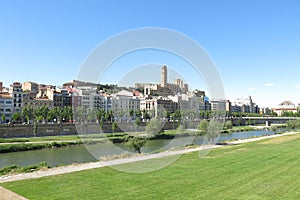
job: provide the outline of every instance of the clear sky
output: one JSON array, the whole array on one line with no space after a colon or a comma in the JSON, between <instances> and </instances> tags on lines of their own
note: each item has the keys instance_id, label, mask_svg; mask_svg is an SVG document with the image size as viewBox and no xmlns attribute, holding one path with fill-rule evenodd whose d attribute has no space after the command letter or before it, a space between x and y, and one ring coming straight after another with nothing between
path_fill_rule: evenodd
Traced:
<instances>
[{"instance_id":1,"label":"clear sky","mask_svg":"<svg viewBox=\"0 0 300 200\"><path fill-rule=\"evenodd\" d=\"M108 0L104 1L48 0L39 1L25 0L0 0L0 78L6 86L14 81L32 81L59 85L76 77L84 60L95 47L109 37L123 31L135 28L148 27L160 27L172 29L187 35L195 40L204 48L216 65L222 78L227 99L251 95L254 101L261 106L275 106L285 100L291 100L296 104L300 103L300 3L296 0L273 1L249 0L239 1L189 0L185 1L163 0ZM186 66L175 59L167 60L171 56L165 55L163 60L157 53L146 52L139 56L139 63L132 60L138 57L139 53L131 60L125 58L127 64L135 67L143 62L163 63L169 65L187 80L192 87L202 89L203 85L192 78L187 77L189 73L184 74ZM126 70L120 71L121 65L117 66L108 73L105 82L120 82L114 74L123 75ZM157 58L152 60L148 58Z\"/></svg>"}]
</instances>

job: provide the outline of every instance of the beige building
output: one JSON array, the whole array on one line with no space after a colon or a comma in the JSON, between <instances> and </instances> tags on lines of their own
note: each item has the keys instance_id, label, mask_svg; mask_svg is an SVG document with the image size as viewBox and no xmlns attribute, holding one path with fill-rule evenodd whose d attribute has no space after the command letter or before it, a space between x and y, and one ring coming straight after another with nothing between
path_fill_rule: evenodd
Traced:
<instances>
[{"instance_id":1,"label":"beige building","mask_svg":"<svg viewBox=\"0 0 300 200\"><path fill-rule=\"evenodd\" d=\"M39 90L39 84L32 82L24 82L22 85L23 92L24 91L32 91L37 93Z\"/></svg>"},{"instance_id":2,"label":"beige building","mask_svg":"<svg viewBox=\"0 0 300 200\"><path fill-rule=\"evenodd\" d=\"M155 115L155 117L158 116L158 112L165 112L167 111L171 113L175 112L178 108L178 103L174 102L168 98L158 97L159 98L145 99L141 99L140 104L140 110L153 111Z\"/></svg>"},{"instance_id":3,"label":"beige building","mask_svg":"<svg viewBox=\"0 0 300 200\"><path fill-rule=\"evenodd\" d=\"M49 110L53 108L54 106L53 100L51 100L47 98L36 98L32 99L28 98L29 99L24 99L23 102L24 107L30 106L34 109L44 107L42 106L48 107Z\"/></svg>"}]
</instances>

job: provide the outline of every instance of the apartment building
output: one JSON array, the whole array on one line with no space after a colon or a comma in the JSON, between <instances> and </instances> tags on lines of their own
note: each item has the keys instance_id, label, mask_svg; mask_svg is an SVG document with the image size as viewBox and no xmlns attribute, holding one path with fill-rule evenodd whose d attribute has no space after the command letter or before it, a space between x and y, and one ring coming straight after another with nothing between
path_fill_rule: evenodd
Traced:
<instances>
[{"instance_id":1,"label":"apartment building","mask_svg":"<svg viewBox=\"0 0 300 200\"><path fill-rule=\"evenodd\" d=\"M9 92L13 99L13 113L18 113L16 112L22 113L23 101L23 95L22 84L19 82L14 82L11 86L10 84Z\"/></svg>"},{"instance_id":2,"label":"apartment building","mask_svg":"<svg viewBox=\"0 0 300 200\"><path fill-rule=\"evenodd\" d=\"M140 110L140 99L137 97L132 94L134 93L124 90L121 91L112 95L112 109L114 113L118 113L119 112L132 110L135 111Z\"/></svg>"},{"instance_id":3,"label":"apartment building","mask_svg":"<svg viewBox=\"0 0 300 200\"><path fill-rule=\"evenodd\" d=\"M4 116L4 122L7 122L12 120L12 115L14 106L13 105L13 100L12 96L8 93L3 93L1 94L0 95L0 121L2 121L2 116Z\"/></svg>"}]
</instances>

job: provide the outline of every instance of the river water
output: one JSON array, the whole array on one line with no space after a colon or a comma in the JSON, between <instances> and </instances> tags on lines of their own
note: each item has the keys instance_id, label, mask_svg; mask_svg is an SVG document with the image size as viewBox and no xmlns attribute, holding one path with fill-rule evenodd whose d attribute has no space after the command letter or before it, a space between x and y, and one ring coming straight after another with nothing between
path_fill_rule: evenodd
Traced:
<instances>
[{"instance_id":1,"label":"river water","mask_svg":"<svg viewBox=\"0 0 300 200\"><path fill-rule=\"evenodd\" d=\"M47 162L51 166L55 166L66 165L74 163L92 162L98 160L95 158L100 158L118 155L125 153L129 154L134 153L123 144L116 145L108 143L100 143L96 144L83 146L75 146L60 148L55 148L38 150L18 152L6 153L0 153L0 168L6 166L15 164L21 166L25 166L39 163L40 162ZM173 139L169 139L151 140L147 142L146 146L142 148L142 152L147 153L151 153L160 151L170 149L174 147L184 146L187 144L192 144L199 145L203 144L204 138L203 136L197 136L195 137L181 137ZM219 138L218 142L235 139L243 139L250 138L255 136L272 135L275 133L267 130L259 130L257 131L240 132L236 132L225 134L221 134Z\"/></svg>"}]
</instances>

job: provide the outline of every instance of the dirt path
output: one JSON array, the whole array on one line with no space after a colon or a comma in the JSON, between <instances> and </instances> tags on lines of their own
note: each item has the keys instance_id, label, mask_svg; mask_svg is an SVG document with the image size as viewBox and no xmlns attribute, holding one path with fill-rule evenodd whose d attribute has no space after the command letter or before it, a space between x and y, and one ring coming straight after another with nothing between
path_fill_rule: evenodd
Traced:
<instances>
[{"instance_id":1,"label":"dirt path","mask_svg":"<svg viewBox=\"0 0 300 200\"><path fill-rule=\"evenodd\" d=\"M88 163L76 164L52 168L45 170L36 171L31 173L26 173L10 175L5 175L0 177L0 183L14 181L37 178L62 174L74 172L102 167L115 165L140 161L168 156L181 154L198 151L209 149L218 148L222 147L224 145L212 145L208 146L201 146L196 148L179 150L173 151L166 151L161 153L145 155L140 155L127 158L118 159L106 161L92 162ZM287 135L296 134L296 132L292 132L288 133L261 137L257 138L253 138L229 142L226 144L230 144L234 145L249 142L261 140L268 138L272 138L279 137Z\"/></svg>"}]
</instances>

